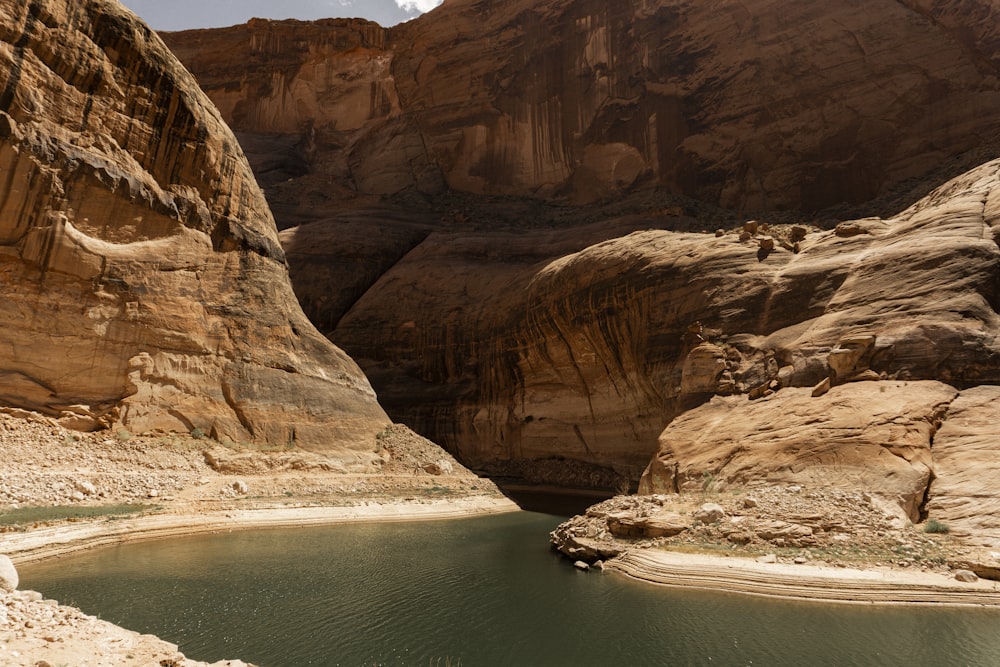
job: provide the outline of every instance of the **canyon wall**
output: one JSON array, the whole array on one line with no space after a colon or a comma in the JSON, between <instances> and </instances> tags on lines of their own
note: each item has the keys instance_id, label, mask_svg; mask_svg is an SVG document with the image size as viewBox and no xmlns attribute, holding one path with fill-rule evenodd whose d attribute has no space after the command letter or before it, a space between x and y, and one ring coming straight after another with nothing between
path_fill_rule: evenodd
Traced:
<instances>
[{"instance_id":1,"label":"canyon wall","mask_svg":"<svg viewBox=\"0 0 1000 667\"><path fill-rule=\"evenodd\" d=\"M136 432L201 431L223 441L370 452L376 434L388 421L358 365L314 330L296 302L271 212L238 143L208 98L155 34L118 3L105 0L0 0L0 319L0 404L43 412L82 430L113 426Z\"/></svg>"},{"instance_id":2,"label":"canyon wall","mask_svg":"<svg viewBox=\"0 0 1000 667\"><path fill-rule=\"evenodd\" d=\"M922 421L901 457L872 478L905 477L895 494L913 517L926 509L935 464L927 457L938 425L958 392L998 382L998 269L995 142L1000 116L997 28L992 4L972 0L847 3L629 1L611 4L574 0L449 1L421 19L386 30L362 21L268 22L164 36L236 129L276 214L296 291L312 321L361 363L391 415L445 445L471 466L524 479L609 489L636 482L654 454L663 459L661 476L646 483L670 488L705 475L792 479L795 475L752 465L726 470L726 456L684 462L664 453L663 426L695 409L724 424L731 403L765 400L759 430L765 431L810 388L828 378L833 398L818 396L810 411L834 399L865 406L865 392L887 393L886 414L857 415L858 425ZM940 382L926 403L889 400L906 382ZM894 450L871 446L843 462L861 469ZM792 429L802 441L823 436L822 423L803 417ZM789 442L803 456L794 467L815 465L819 458Z\"/></svg>"},{"instance_id":3,"label":"canyon wall","mask_svg":"<svg viewBox=\"0 0 1000 667\"><path fill-rule=\"evenodd\" d=\"M169 45L192 70L248 146L274 174L296 179L297 204L270 190L288 191L277 178L266 186L279 203L279 226L293 210L408 190L433 194L445 187L469 193L554 198L579 203L607 200L637 189L661 188L738 211L812 211L864 204L923 187L928 176L939 184L982 161L983 148L1000 130L996 8L981 0L934 2L930 0L825 3L635 0L611 3L582 0L450 0L434 12L389 30L355 19L311 23L258 21L229 29L164 35Z\"/></svg>"},{"instance_id":4,"label":"canyon wall","mask_svg":"<svg viewBox=\"0 0 1000 667\"><path fill-rule=\"evenodd\" d=\"M848 221L829 231L786 226L712 234L656 229L657 219L628 218L569 229L431 233L388 270L341 318L333 333L365 367L388 410L443 441L474 465L531 476L518 462L557 458L566 479L576 474L568 460L591 464L635 479L654 450L659 432L672 418L716 395L762 396L782 387L811 387L830 377L834 386L850 379L939 380L961 388L1000 380L1000 350L997 343L1000 254L995 240L1000 163L990 162L949 183L893 218ZM347 223L309 224L281 235L294 265L321 243L319 234L351 233ZM591 478L582 470L581 483L611 485L613 477Z\"/></svg>"}]
</instances>

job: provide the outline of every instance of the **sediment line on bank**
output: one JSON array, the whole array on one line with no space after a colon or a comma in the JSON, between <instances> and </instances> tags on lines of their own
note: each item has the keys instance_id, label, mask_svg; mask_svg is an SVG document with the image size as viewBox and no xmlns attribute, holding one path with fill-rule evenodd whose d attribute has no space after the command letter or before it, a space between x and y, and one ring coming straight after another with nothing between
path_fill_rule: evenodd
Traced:
<instances>
[{"instance_id":1,"label":"sediment line on bank","mask_svg":"<svg viewBox=\"0 0 1000 667\"><path fill-rule=\"evenodd\" d=\"M908 572L887 568L868 570L824 566L763 563L744 558L729 558L698 554L645 550L640 552L629 552L607 562L605 568L639 580L662 585L779 598L842 603L943 605L1000 607L1000 583L986 580L960 584L945 575L921 572Z\"/></svg>"},{"instance_id":2,"label":"sediment line on bank","mask_svg":"<svg viewBox=\"0 0 1000 667\"><path fill-rule=\"evenodd\" d=\"M23 533L4 534L2 551L19 565L67 555L79 551L131 542L181 537L224 531L329 525L361 522L365 523L453 519L517 511L517 505L505 498L487 497L471 497L443 500L377 503L349 506L277 507L215 511L200 513L164 513L114 521L102 520L72 523L34 529Z\"/></svg>"}]
</instances>

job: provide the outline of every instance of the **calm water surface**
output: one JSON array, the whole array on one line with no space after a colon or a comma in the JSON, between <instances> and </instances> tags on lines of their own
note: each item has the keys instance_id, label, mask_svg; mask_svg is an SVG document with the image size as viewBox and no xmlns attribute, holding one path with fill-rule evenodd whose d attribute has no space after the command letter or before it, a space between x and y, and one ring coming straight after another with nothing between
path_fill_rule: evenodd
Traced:
<instances>
[{"instance_id":1,"label":"calm water surface","mask_svg":"<svg viewBox=\"0 0 1000 667\"><path fill-rule=\"evenodd\" d=\"M477 519L234 533L115 547L21 569L22 588L35 590L113 622L175 642L189 658L211 661L234 657L269 667L316 665L524 666L651 665L871 666L1000 665L1000 612L980 609L941 609L800 603L677 590L633 582L619 575L578 572L547 548L547 534L561 518L524 512Z\"/></svg>"}]
</instances>

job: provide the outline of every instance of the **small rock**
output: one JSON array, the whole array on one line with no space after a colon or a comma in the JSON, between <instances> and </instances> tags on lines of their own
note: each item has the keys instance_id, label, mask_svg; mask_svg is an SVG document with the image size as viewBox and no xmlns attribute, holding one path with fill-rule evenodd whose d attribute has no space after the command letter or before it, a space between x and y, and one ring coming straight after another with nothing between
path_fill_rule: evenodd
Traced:
<instances>
[{"instance_id":1,"label":"small rock","mask_svg":"<svg viewBox=\"0 0 1000 667\"><path fill-rule=\"evenodd\" d=\"M590 569L590 565L583 561L579 561L574 562L574 567L580 570L586 571Z\"/></svg>"},{"instance_id":2,"label":"small rock","mask_svg":"<svg viewBox=\"0 0 1000 667\"><path fill-rule=\"evenodd\" d=\"M725 231L721 229L717 229L715 233L716 238L717 237L721 237L725 236Z\"/></svg>"},{"instance_id":3,"label":"small rock","mask_svg":"<svg viewBox=\"0 0 1000 667\"><path fill-rule=\"evenodd\" d=\"M757 558L756 561L761 563L772 564L777 562L777 558L776 554L768 554Z\"/></svg>"},{"instance_id":4,"label":"small rock","mask_svg":"<svg viewBox=\"0 0 1000 667\"><path fill-rule=\"evenodd\" d=\"M95 485L88 481L79 480L74 483L75 490L85 495L93 495L97 493Z\"/></svg>"},{"instance_id":5,"label":"small rock","mask_svg":"<svg viewBox=\"0 0 1000 667\"><path fill-rule=\"evenodd\" d=\"M149 489L147 496L150 498L154 498L159 497L160 493L159 490L155 489L151 489L150 491Z\"/></svg>"},{"instance_id":6,"label":"small rock","mask_svg":"<svg viewBox=\"0 0 1000 667\"><path fill-rule=\"evenodd\" d=\"M246 495L248 492L248 485L242 480L235 480L231 485L231 487L237 494L242 495Z\"/></svg>"},{"instance_id":7,"label":"small rock","mask_svg":"<svg viewBox=\"0 0 1000 667\"><path fill-rule=\"evenodd\" d=\"M835 229L835 235L839 237L846 238L870 233L865 227L855 222L841 222Z\"/></svg>"},{"instance_id":8,"label":"small rock","mask_svg":"<svg viewBox=\"0 0 1000 667\"><path fill-rule=\"evenodd\" d=\"M716 522L723 518L726 514L725 510L720 505L713 503L704 503L694 514L694 519L704 524L711 524Z\"/></svg>"},{"instance_id":9,"label":"small rock","mask_svg":"<svg viewBox=\"0 0 1000 667\"><path fill-rule=\"evenodd\" d=\"M957 570L954 575L954 579L960 582L967 583L974 583L978 581L979 577L973 572L969 570Z\"/></svg>"},{"instance_id":10,"label":"small rock","mask_svg":"<svg viewBox=\"0 0 1000 667\"><path fill-rule=\"evenodd\" d=\"M758 507L759 503L757 499L753 497L747 497L743 499L743 506L746 508L754 508Z\"/></svg>"},{"instance_id":11,"label":"small rock","mask_svg":"<svg viewBox=\"0 0 1000 667\"><path fill-rule=\"evenodd\" d=\"M804 564L808 562L808 559L802 556L798 556L792 561L796 564Z\"/></svg>"},{"instance_id":12,"label":"small rock","mask_svg":"<svg viewBox=\"0 0 1000 667\"><path fill-rule=\"evenodd\" d=\"M775 247L775 242L773 237L767 236L763 236L758 239L759 249L766 251L773 251Z\"/></svg>"},{"instance_id":13,"label":"small rock","mask_svg":"<svg viewBox=\"0 0 1000 667\"><path fill-rule=\"evenodd\" d=\"M743 232L744 232L752 236L757 234L759 227L758 221L754 220L744 221L743 228Z\"/></svg>"},{"instance_id":14,"label":"small rock","mask_svg":"<svg viewBox=\"0 0 1000 667\"><path fill-rule=\"evenodd\" d=\"M76 491L71 494L71 498L76 501L83 501L85 498L84 494L79 491Z\"/></svg>"},{"instance_id":15,"label":"small rock","mask_svg":"<svg viewBox=\"0 0 1000 667\"><path fill-rule=\"evenodd\" d=\"M828 377L816 385L814 387L811 394L812 397L818 397L822 396L830 391L831 385L831 379L832 378Z\"/></svg>"},{"instance_id":16,"label":"small rock","mask_svg":"<svg viewBox=\"0 0 1000 667\"><path fill-rule=\"evenodd\" d=\"M14 565L10 558L0 554L0 590L9 591L15 591L19 583L19 579L18 574Z\"/></svg>"}]
</instances>

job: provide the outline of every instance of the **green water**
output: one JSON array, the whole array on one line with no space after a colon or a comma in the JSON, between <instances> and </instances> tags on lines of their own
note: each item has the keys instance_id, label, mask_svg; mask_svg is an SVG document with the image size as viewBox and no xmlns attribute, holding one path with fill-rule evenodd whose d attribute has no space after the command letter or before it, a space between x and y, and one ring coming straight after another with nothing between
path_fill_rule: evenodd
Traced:
<instances>
[{"instance_id":1,"label":"green water","mask_svg":"<svg viewBox=\"0 0 1000 667\"><path fill-rule=\"evenodd\" d=\"M1000 665L1000 612L978 609L884 607L803 603L669 589L633 582L620 575L579 572L547 548L547 533L561 520L557 517L524 512L477 519L234 533L109 548L21 569L22 586L135 630L155 634L177 644L188 657L210 661L234 657L269 667L311 665L460 665L467 667L502 665L755 665L768 666L927 665Z\"/></svg>"}]
</instances>

